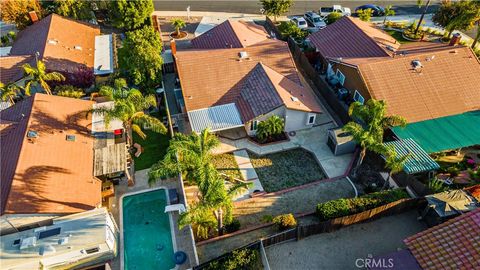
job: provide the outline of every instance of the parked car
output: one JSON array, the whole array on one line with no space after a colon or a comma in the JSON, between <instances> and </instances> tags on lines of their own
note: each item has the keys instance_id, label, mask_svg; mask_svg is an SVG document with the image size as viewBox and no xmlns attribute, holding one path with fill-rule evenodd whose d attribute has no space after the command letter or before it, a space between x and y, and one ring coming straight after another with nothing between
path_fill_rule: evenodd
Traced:
<instances>
[{"instance_id":1,"label":"parked car","mask_svg":"<svg viewBox=\"0 0 480 270\"><path fill-rule=\"evenodd\" d=\"M373 12L372 16L375 17L381 17L385 15L385 11L383 7L376 5L371 4L368 4L360 6L355 9L355 13L356 13L360 10L371 9Z\"/></svg>"},{"instance_id":2,"label":"parked car","mask_svg":"<svg viewBox=\"0 0 480 270\"><path fill-rule=\"evenodd\" d=\"M326 22L316 13L312 11L310 12L306 12L304 15L304 17L308 23L310 23L313 27L317 28L322 29L326 27Z\"/></svg>"},{"instance_id":3,"label":"parked car","mask_svg":"<svg viewBox=\"0 0 480 270\"><path fill-rule=\"evenodd\" d=\"M342 7L341 5L334 5L331 7L321 7L319 11L320 16L324 18L328 16L330 13L334 12L338 12L340 13L344 16L350 16L351 14L351 9L346 7Z\"/></svg>"},{"instance_id":4,"label":"parked car","mask_svg":"<svg viewBox=\"0 0 480 270\"><path fill-rule=\"evenodd\" d=\"M295 23L300 29L304 29L308 28L308 25L306 20L302 17L295 17L290 20Z\"/></svg>"}]
</instances>

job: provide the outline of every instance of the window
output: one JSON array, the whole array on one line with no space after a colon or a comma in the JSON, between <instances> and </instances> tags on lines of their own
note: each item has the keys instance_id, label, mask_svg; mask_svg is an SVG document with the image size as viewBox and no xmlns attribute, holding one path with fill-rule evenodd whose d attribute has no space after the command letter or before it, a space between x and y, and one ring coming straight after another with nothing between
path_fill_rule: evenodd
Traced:
<instances>
[{"instance_id":1,"label":"window","mask_svg":"<svg viewBox=\"0 0 480 270\"><path fill-rule=\"evenodd\" d=\"M250 125L250 131L254 131L257 130L258 120L253 120Z\"/></svg>"},{"instance_id":2,"label":"window","mask_svg":"<svg viewBox=\"0 0 480 270\"><path fill-rule=\"evenodd\" d=\"M314 114L308 114L307 126L308 125L313 125L315 123L316 115Z\"/></svg>"},{"instance_id":3,"label":"window","mask_svg":"<svg viewBox=\"0 0 480 270\"><path fill-rule=\"evenodd\" d=\"M353 99L355 99L353 100L360 102L358 103L364 104L364 100L365 101L363 96L356 90L355 91Z\"/></svg>"},{"instance_id":4,"label":"window","mask_svg":"<svg viewBox=\"0 0 480 270\"><path fill-rule=\"evenodd\" d=\"M345 81L345 75L338 69L337 68L336 75L340 84L343 86Z\"/></svg>"}]
</instances>

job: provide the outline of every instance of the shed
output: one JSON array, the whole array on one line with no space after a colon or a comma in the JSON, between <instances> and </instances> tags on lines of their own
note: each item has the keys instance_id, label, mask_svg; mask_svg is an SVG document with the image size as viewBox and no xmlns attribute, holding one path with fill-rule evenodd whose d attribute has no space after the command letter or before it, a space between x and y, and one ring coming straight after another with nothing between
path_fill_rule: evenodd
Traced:
<instances>
[{"instance_id":1,"label":"shed","mask_svg":"<svg viewBox=\"0 0 480 270\"><path fill-rule=\"evenodd\" d=\"M345 132L340 128L339 129L335 129L329 130L327 144L331 150L334 154L335 155L340 155L354 152L356 144L352 137L349 133Z\"/></svg>"}]
</instances>

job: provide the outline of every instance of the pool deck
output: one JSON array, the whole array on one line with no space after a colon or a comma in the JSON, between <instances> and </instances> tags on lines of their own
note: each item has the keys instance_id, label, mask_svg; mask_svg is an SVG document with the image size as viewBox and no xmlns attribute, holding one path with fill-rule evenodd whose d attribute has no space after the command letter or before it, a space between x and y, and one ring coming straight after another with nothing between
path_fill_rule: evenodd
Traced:
<instances>
[{"instance_id":1,"label":"pool deck","mask_svg":"<svg viewBox=\"0 0 480 270\"><path fill-rule=\"evenodd\" d=\"M123 183L117 186L115 190L115 200L110 209L115 220L119 226L122 231L122 226L120 222L120 198L126 194L142 191L148 191L164 187L168 189L176 188L179 193L181 189L180 182L176 179L163 180L150 187L148 184L148 169L135 172L135 180L136 182L134 186L130 187ZM171 212L172 219L174 224L173 228L175 233L176 251L184 251L188 256L187 261L176 269L181 270L189 269L196 265L198 261L195 248L195 244L193 241L193 236L190 227L185 227L180 231L178 227L178 220L179 216L177 212ZM123 250L122 242L119 246L118 256L112 261L111 265L112 269L119 270L121 269L121 261ZM180 203L184 203L181 194L179 194Z\"/></svg>"}]
</instances>

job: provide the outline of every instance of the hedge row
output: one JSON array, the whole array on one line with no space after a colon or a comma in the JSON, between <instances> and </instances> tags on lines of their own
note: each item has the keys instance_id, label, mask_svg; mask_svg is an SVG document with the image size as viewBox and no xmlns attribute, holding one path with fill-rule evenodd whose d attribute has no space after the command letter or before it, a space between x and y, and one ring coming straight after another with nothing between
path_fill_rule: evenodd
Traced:
<instances>
[{"instance_id":1,"label":"hedge row","mask_svg":"<svg viewBox=\"0 0 480 270\"><path fill-rule=\"evenodd\" d=\"M369 194L359 197L355 198L343 199L334 200L323 203L318 204L316 211L317 215L322 221L354 214L369 210L379 206L383 205L402 199L409 198L408 193L403 189L393 189L395 190L390 190L373 193Z\"/></svg>"}]
</instances>

